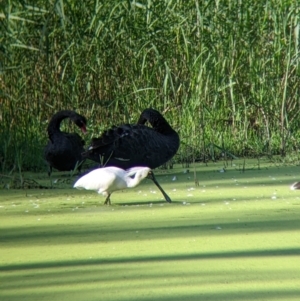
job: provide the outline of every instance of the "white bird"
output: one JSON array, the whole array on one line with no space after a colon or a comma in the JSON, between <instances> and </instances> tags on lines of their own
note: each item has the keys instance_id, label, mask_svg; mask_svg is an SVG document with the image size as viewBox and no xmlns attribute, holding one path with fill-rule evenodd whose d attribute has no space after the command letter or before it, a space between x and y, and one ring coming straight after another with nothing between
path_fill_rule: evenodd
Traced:
<instances>
[{"instance_id":1,"label":"white bird","mask_svg":"<svg viewBox=\"0 0 300 301\"><path fill-rule=\"evenodd\" d=\"M299 190L300 188L300 182L295 182L297 183L292 184L290 187L291 190Z\"/></svg>"},{"instance_id":2,"label":"white bird","mask_svg":"<svg viewBox=\"0 0 300 301\"><path fill-rule=\"evenodd\" d=\"M113 166L108 167L100 168L94 170L83 176L77 180L73 187L79 189L94 190L106 197L104 204L111 204L110 199L110 195L115 191L135 187L145 178L150 175L151 178L151 169L148 167L135 167L125 170Z\"/></svg>"}]
</instances>

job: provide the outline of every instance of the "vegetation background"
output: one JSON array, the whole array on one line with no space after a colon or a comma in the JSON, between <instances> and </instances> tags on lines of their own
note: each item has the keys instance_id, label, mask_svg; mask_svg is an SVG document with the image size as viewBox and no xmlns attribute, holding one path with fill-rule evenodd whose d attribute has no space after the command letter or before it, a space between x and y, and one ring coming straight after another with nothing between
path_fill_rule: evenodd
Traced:
<instances>
[{"instance_id":1,"label":"vegetation background","mask_svg":"<svg viewBox=\"0 0 300 301\"><path fill-rule=\"evenodd\" d=\"M16 168L20 170L40 170L46 168L42 156L42 150L47 141L46 128L48 121L55 112L62 109L74 109L88 118L89 134L86 138L87 144L91 137L99 135L103 129L114 124L136 121L141 111L146 107L155 107L163 113L180 135L182 143L177 160L183 160L190 156L202 159L206 156L215 157L213 150L225 150L238 156L285 155L298 149L299 145L300 75L299 59L300 5L298 1L284 0L257 1L245 0L169 0L111 1L91 0L82 1L68 0L6 0L0 2L0 123L0 168L4 171ZM73 131L73 126L66 122L63 127Z\"/></svg>"}]
</instances>

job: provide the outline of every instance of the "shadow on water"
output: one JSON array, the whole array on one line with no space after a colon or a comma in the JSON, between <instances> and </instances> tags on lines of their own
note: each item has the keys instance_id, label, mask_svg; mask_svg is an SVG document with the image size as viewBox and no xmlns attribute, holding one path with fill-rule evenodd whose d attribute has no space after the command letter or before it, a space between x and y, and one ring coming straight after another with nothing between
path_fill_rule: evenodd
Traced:
<instances>
[{"instance_id":1,"label":"shadow on water","mask_svg":"<svg viewBox=\"0 0 300 301\"><path fill-rule=\"evenodd\" d=\"M115 301L119 300L126 301L154 301L152 300L161 301L197 301L201 300L210 301L237 301L268 300L266 301L275 300L299 300L298 298L300 294L300 289L273 289L269 291L258 289L252 289L230 292L226 291L216 292L203 292L202 287L199 285L199 293L191 292L183 293L173 292L173 288L168 288L166 284L165 290L169 293L163 293L158 296L153 292L157 289L155 285L149 288L150 294L147 290L142 296L136 293L128 297L128 288L119 288L126 292L126 297L120 294L114 298L113 292L105 299ZM45 300L69 300L70 296L72 296L72 300L81 300L98 301L104 299L99 299L99 296L103 296L103 292L99 289L92 288L94 289L82 289L77 292L76 288L71 292L67 289L58 292L54 291L41 294L43 295L38 294L26 293L18 294L12 297L2 293L4 300L8 301L29 300L40 300L41 296Z\"/></svg>"},{"instance_id":2,"label":"shadow on water","mask_svg":"<svg viewBox=\"0 0 300 301\"><path fill-rule=\"evenodd\" d=\"M227 259L250 258L269 257L300 256L300 248L288 248L286 249L276 249L254 250L237 251L227 252L196 253L188 254L180 254L172 255L174 254L150 256L131 256L125 257L81 260L75 260L43 263L13 264L0 266L0 271L6 271L38 269L52 268L73 267L92 265L98 265L123 264L134 263L146 263L169 262L173 261L176 262L195 260Z\"/></svg>"},{"instance_id":3,"label":"shadow on water","mask_svg":"<svg viewBox=\"0 0 300 301\"><path fill-rule=\"evenodd\" d=\"M151 239L157 239L185 237L201 237L205 236L230 235L245 233L263 233L272 232L299 231L300 225L300 220L294 216L288 216L283 220L274 219L270 220L253 221L249 220L232 222L209 220L209 222L196 218L184 218L177 221L175 226L173 221L158 221L149 227L149 221L144 224L134 224L123 221L123 223L117 221L111 225L99 224L75 225L71 224L47 226L43 225L24 227L7 227L1 231L0 240L2 246L36 244L36 245L61 244L63 245L75 243L90 244L102 242L125 241L139 241ZM218 232L217 227L223 230ZM139 233L135 233L138 229Z\"/></svg>"},{"instance_id":4,"label":"shadow on water","mask_svg":"<svg viewBox=\"0 0 300 301\"><path fill-rule=\"evenodd\" d=\"M184 254L174 254L151 256L130 256L114 258L100 258L85 260L75 260L21 264L14 264L0 267L0 271L7 274L1 285L7 291L14 292L14 294L6 295L2 293L3 300L20 300L22 294L22 300L69 300L70 296L73 296L72 300L99 300L99 295L107 296L107 300L115 300L112 295L122 296L121 300L160 300L164 301L183 300L225 300L229 301L236 300L288 300L299 296L300 290L293 287L280 287L269 289L268 283L293 283L295 275L291 270L266 269L262 271L258 269L252 269L245 271L221 269L214 270L202 269L202 264L208 260L229 260L274 258L274 260L289 256L300 256L300 248L282 249L250 250L226 252L215 252ZM194 268L185 275L184 270L185 264L190 265L191 261ZM256 284L264 280L265 289ZM216 290L206 290L216 285ZM161 292L158 297L155 293L156 289ZM241 289L234 289L241 284ZM161 270L162 266L169 268ZM80 285L80 290L75 289ZM132 290L136 291L132 295ZM119 295L119 291L124 293Z\"/></svg>"}]
</instances>

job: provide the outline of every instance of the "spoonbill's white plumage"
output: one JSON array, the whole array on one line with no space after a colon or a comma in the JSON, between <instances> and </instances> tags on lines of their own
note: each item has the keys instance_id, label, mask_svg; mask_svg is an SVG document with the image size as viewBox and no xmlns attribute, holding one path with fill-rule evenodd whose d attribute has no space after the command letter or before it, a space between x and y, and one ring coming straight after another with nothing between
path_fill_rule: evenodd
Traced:
<instances>
[{"instance_id":1,"label":"spoonbill's white plumage","mask_svg":"<svg viewBox=\"0 0 300 301\"><path fill-rule=\"evenodd\" d=\"M111 204L110 199L110 195L115 191L135 187L145 178L151 173L151 169L148 167L135 167L125 170L117 167L111 166L110 167L100 168L94 170L85 175L78 179L76 183L74 184L74 188L81 189L94 190L106 197L104 204Z\"/></svg>"}]
</instances>

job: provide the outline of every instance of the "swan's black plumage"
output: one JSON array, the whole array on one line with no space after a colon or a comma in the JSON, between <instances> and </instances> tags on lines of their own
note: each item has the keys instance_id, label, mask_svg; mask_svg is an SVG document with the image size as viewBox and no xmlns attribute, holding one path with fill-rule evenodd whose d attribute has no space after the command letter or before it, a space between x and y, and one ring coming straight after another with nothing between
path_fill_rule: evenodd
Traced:
<instances>
[{"instance_id":1,"label":"swan's black plumage","mask_svg":"<svg viewBox=\"0 0 300 301\"><path fill-rule=\"evenodd\" d=\"M60 131L60 124L63 119L68 118L74 122L85 134L86 130L86 124L87 122L85 117L79 114L74 111L68 110L62 110L53 115L51 119L47 128L48 135L49 141L47 145L44 150L44 159L48 162L49 166L49 175L52 173L52 167L60 171L69 171L74 169L83 160L82 155L84 151L84 140L76 133L68 133Z\"/></svg>"},{"instance_id":2,"label":"swan's black plumage","mask_svg":"<svg viewBox=\"0 0 300 301\"><path fill-rule=\"evenodd\" d=\"M125 169L131 168L135 166L147 166L153 169L162 165L171 159L177 152L180 143L178 134L169 124L163 116L156 110L148 108L143 111L137 123L138 124L126 124L113 127L105 132L98 138L93 138L90 146L84 156L105 166L114 166ZM144 125L148 121L152 127Z\"/></svg>"},{"instance_id":3,"label":"swan's black plumage","mask_svg":"<svg viewBox=\"0 0 300 301\"><path fill-rule=\"evenodd\" d=\"M105 166L115 166L120 168L127 169L137 166L146 166L152 169L159 167L171 159L176 153L180 144L179 136L176 131L172 128L163 116L156 110L149 108L144 110L141 114L137 124L126 124L113 127L105 132L98 138L93 138L91 144L83 155L84 156ZM163 194L167 202L171 202L171 200L167 195L160 187L152 172L150 178L156 184ZM152 127L144 125L148 121Z\"/></svg>"}]
</instances>

